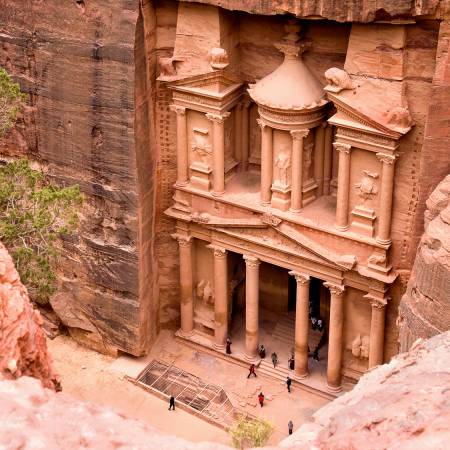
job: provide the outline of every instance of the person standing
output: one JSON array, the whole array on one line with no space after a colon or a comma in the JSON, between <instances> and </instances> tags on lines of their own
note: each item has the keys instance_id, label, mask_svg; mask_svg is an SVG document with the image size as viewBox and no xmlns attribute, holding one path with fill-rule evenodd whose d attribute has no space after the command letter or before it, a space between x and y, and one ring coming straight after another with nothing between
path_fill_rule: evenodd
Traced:
<instances>
[{"instance_id":1,"label":"person standing","mask_svg":"<svg viewBox=\"0 0 450 450\"><path fill-rule=\"evenodd\" d=\"M294 370L295 366L295 362L294 357L295 356L291 355L288 361L288 367L290 370Z\"/></svg>"},{"instance_id":2,"label":"person standing","mask_svg":"<svg viewBox=\"0 0 450 450\"><path fill-rule=\"evenodd\" d=\"M255 370L255 365L253 364L251 364L249 369L249 373L247 377L248 378L253 374L256 378L257 376Z\"/></svg>"},{"instance_id":3,"label":"person standing","mask_svg":"<svg viewBox=\"0 0 450 450\"><path fill-rule=\"evenodd\" d=\"M288 375L287 378L286 383L289 394L291 392L291 388L292 380Z\"/></svg>"},{"instance_id":4,"label":"person standing","mask_svg":"<svg viewBox=\"0 0 450 450\"><path fill-rule=\"evenodd\" d=\"M258 400L261 407L263 407L264 400L264 396L262 392L260 392L260 394L258 396Z\"/></svg>"},{"instance_id":5,"label":"person standing","mask_svg":"<svg viewBox=\"0 0 450 450\"><path fill-rule=\"evenodd\" d=\"M230 337L227 337L226 342L226 354L231 354L231 345L232 341L231 341Z\"/></svg>"},{"instance_id":6,"label":"person standing","mask_svg":"<svg viewBox=\"0 0 450 450\"><path fill-rule=\"evenodd\" d=\"M277 355L274 351L271 356L272 364L273 362L273 366L275 369L278 359Z\"/></svg>"},{"instance_id":7,"label":"person standing","mask_svg":"<svg viewBox=\"0 0 450 450\"><path fill-rule=\"evenodd\" d=\"M175 410L175 399L173 395L171 397L170 395L169 404L169 412L171 409Z\"/></svg>"},{"instance_id":8,"label":"person standing","mask_svg":"<svg viewBox=\"0 0 450 450\"><path fill-rule=\"evenodd\" d=\"M292 420L289 420L288 423L288 429L289 435L291 435L293 431L293 424Z\"/></svg>"},{"instance_id":9,"label":"person standing","mask_svg":"<svg viewBox=\"0 0 450 450\"><path fill-rule=\"evenodd\" d=\"M258 352L261 359L264 359L266 355L266 351L264 345L261 344L259 347Z\"/></svg>"}]
</instances>

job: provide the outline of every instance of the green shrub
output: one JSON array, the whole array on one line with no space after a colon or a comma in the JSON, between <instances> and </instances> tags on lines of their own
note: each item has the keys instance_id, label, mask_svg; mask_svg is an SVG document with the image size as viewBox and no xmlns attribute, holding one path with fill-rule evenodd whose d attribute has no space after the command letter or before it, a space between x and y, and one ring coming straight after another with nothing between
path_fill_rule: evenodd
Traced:
<instances>
[{"instance_id":1,"label":"green shrub","mask_svg":"<svg viewBox=\"0 0 450 450\"><path fill-rule=\"evenodd\" d=\"M232 446L239 449L254 447L261 447L265 445L274 431L273 425L264 419L254 418L249 418L241 415L232 428L230 428L229 433L232 439Z\"/></svg>"},{"instance_id":2,"label":"green shrub","mask_svg":"<svg viewBox=\"0 0 450 450\"><path fill-rule=\"evenodd\" d=\"M18 113L19 113L22 103L26 98L25 94L21 93L19 85L11 80L10 76L4 69L0 67L0 137L4 135L11 127L16 119Z\"/></svg>"}]
</instances>

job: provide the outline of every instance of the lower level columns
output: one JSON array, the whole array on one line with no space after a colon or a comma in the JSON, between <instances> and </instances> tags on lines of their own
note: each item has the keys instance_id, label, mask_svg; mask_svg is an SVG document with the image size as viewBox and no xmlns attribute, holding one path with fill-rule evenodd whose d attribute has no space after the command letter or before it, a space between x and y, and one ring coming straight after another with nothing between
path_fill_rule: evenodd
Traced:
<instances>
[{"instance_id":1,"label":"lower level columns","mask_svg":"<svg viewBox=\"0 0 450 450\"><path fill-rule=\"evenodd\" d=\"M246 265L246 314L245 312L246 327L245 358L249 361L255 361L257 358L259 342L259 269L260 261L255 257L243 255Z\"/></svg>"},{"instance_id":2,"label":"lower level columns","mask_svg":"<svg viewBox=\"0 0 450 450\"><path fill-rule=\"evenodd\" d=\"M180 281L180 303L181 325L181 334L184 336L188 336L192 335L194 327L193 279L192 260L192 238L190 237L175 236L178 242L179 246Z\"/></svg>"},{"instance_id":3,"label":"lower level columns","mask_svg":"<svg viewBox=\"0 0 450 450\"><path fill-rule=\"evenodd\" d=\"M219 247L211 246L214 256L214 286L215 326L215 330L214 347L219 350L224 350L226 345L226 341L228 334L228 287L227 264L227 251L224 249Z\"/></svg>"},{"instance_id":4,"label":"lower level columns","mask_svg":"<svg viewBox=\"0 0 450 450\"><path fill-rule=\"evenodd\" d=\"M327 381L328 389L333 392L339 392L343 389L341 385L342 379L342 363L343 333L344 297L345 287L341 285L338 285L328 282L323 285L328 288L331 294L330 305L329 338L328 348Z\"/></svg>"},{"instance_id":5,"label":"lower level columns","mask_svg":"<svg viewBox=\"0 0 450 450\"><path fill-rule=\"evenodd\" d=\"M295 373L298 378L305 378L309 375L308 368L308 348L309 326L309 294L310 276L293 271L288 273L296 278L296 307L295 330Z\"/></svg>"},{"instance_id":6,"label":"lower level columns","mask_svg":"<svg viewBox=\"0 0 450 450\"><path fill-rule=\"evenodd\" d=\"M369 298L372 308L370 332L369 349L369 369L383 363L384 353L384 341L385 327L386 301L385 299L380 299L371 297L373 298Z\"/></svg>"}]
</instances>

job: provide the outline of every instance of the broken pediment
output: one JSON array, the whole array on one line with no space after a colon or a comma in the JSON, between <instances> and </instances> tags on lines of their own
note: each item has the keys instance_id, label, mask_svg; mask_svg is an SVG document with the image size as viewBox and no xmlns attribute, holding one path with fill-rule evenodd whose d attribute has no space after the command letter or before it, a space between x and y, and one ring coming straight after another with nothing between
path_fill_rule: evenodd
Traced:
<instances>
[{"instance_id":1,"label":"broken pediment","mask_svg":"<svg viewBox=\"0 0 450 450\"><path fill-rule=\"evenodd\" d=\"M355 76L350 76L343 70L334 68L326 72L329 84L324 88L328 97L334 104L338 112L329 121L338 126L359 129L366 132L385 135L397 140L411 129L412 121L407 107L403 98L403 83L399 81L390 81L379 79L372 79Z\"/></svg>"}]
</instances>

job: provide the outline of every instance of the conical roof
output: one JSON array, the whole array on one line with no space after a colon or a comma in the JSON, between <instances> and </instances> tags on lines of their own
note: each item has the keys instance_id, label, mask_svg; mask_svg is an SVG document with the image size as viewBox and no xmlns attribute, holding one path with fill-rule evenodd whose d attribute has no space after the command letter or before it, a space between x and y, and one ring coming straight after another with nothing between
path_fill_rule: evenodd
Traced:
<instances>
[{"instance_id":1,"label":"conical roof","mask_svg":"<svg viewBox=\"0 0 450 450\"><path fill-rule=\"evenodd\" d=\"M289 33L281 44L275 45L279 50L285 54L284 62L274 71L250 87L248 91L251 97L257 104L273 108L298 111L308 109L315 108L326 103L325 94L323 87L319 81L311 72L302 60L301 54L306 48L306 43L299 43L297 32L300 30L300 26L291 24L286 27Z\"/></svg>"}]
</instances>

